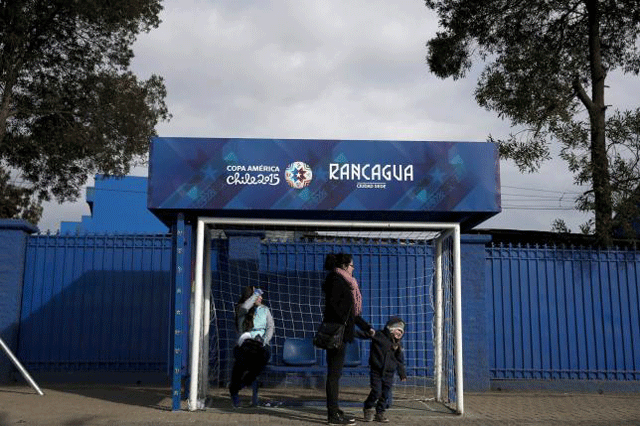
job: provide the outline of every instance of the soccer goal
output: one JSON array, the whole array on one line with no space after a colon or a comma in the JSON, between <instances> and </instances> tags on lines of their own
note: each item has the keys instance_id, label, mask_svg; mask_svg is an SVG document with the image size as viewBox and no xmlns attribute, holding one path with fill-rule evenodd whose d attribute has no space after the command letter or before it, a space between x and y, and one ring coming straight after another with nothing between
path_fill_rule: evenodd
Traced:
<instances>
[{"instance_id":1,"label":"soccer goal","mask_svg":"<svg viewBox=\"0 0 640 426\"><path fill-rule=\"evenodd\" d=\"M402 383L396 376L392 400L437 401L457 413L463 414L463 402L460 267L460 226L455 223L382 222L199 218L197 222L194 287L192 294L190 372L189 410L203 408L211 388L228 386L233 360L233 347L235 343L234 308L244 286L251 285L264 289L264 300L274 317L275 327L270 365L260 378L265 387L293 388L301 376L322 381L326 370L323 351L315 349L315 363L298 370L283 362L283 347L288 339L311 339L322 319L323 302L322 285L326 272L322 269L327 253L348 252L354 258L355 272L363 297L363 317L376 329L383 328L389 316L399 316L406 321L407 327L403 342L408 380ZM368 340L357 340L359 360L344 369L343 381L366 391L368 387ZM322 398L325 387L318 385L317 397Z\"/></svg>"}]
</instances>

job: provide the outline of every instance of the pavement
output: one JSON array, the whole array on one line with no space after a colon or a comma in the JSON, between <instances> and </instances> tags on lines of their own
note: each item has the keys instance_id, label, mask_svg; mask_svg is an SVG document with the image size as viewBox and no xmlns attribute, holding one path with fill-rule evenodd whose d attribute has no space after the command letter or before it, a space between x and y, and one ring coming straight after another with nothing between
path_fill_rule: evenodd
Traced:
<instances>
[{"instance_id":1,"label":"pavement","mask_svg":"<svg viewBox=\"0 0 640 426\"><path fill-rule=\"evenodd\" d=\"M170 387L158 386L49 383L38 383L45 395L41 396L25 384L0 385L0 426L17 425L23 426L52 425L77 426L104 425L160 426L165 425L314 425L326 424L326 412L322 404L310 405L265 406L265 402L277 395L261 392L261 405L257 407L244 406L238 409L232 408L223 389L211 395L206 409L195 411L182 410L171 411ZM640 425L640 393L566 393L554 391L492 391L480 393L464 393L465 413L461 415L453 414L438 404L394 401L394 407L387 412L391 425L589 425ZM356 415L358 424L363 424L360 404L355 402L342 408ZM241 394L244 404L248 403L250 394Z\"/></svg>"}]
</instances>

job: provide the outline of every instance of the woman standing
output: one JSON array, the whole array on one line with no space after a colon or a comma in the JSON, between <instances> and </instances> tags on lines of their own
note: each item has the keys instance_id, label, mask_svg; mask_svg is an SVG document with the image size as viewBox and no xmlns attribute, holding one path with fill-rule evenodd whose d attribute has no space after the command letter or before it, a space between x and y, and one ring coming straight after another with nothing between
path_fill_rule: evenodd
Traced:
<instances>
[{"instance_id":1,"label":"woman standing","mask_svg":"<svg viewBox=\"0 0 640 426\"><path fill-rule=\"evenodd\" d=\"M243 293L236 306L235 310L236 328L239 334L238 344L234 347L234 362L229 390L233 406L237 408L240 403L238 392L244 387L251 385L267 364L270 358L269 344L274 332L274 322L269 309L262 302L263 291L252 286L248 286L243 289Z\"/></svg>"},{"instance_id":2,"label":"woman standing","mask_svg":"<svg viewBox=\"0 0 640 426\"><path fill-rule=\"evenodd\" d=\"M324 281L323 288L325 295L324 322L345 324L345 328L342 345L335 349L328 349L326 354L327 364L326 392L328 416L328 425L345 425L355 423L355 419L351 416L345 414L339 407L339 381L342 374L346 351L346 343L354 340L354 325L373 336L376 331L361 317L362 309L362 298L358 284L353 276L354 266L351 254L344 253L330 254L326 256L324 269L330 271Z\"/></svg>"}]
</instances>

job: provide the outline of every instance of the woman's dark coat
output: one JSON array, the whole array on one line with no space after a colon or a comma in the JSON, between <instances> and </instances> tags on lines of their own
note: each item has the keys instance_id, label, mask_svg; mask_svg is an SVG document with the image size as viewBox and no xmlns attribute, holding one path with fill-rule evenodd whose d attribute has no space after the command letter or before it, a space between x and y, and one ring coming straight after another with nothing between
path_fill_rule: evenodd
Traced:
<instances>
[{"instance_id":1,"label":"woman's dark coat","mask_svg":"<svg viewBox=\"0 0 640 426\"><path fill-rule=\"evenodd\" d=\"M332 271L327 275L323 285L323 290L325 294L324 322L345 324L344 342L352 342L354 339L354 325L358 325L361 330L368 332L372 327L360 316L354 315L354 303L350 285L338 272Z\"/></svg>"}]
</instances>

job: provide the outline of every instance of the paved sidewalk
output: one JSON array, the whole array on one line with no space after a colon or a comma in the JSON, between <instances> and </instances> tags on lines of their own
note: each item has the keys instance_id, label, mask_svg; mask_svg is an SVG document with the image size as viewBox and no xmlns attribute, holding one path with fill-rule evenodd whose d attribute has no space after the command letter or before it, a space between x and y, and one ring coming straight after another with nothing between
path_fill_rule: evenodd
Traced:
<instances>
[{"instance_id":1,"label":"paved sidewalk","mask_svg":"<svg viewBox=\"0 0 640 426\"><path fill-rule=\"evenodd\" d=\"M280 408L260 407L231 408L226 398L213 399L211 408L200 411L172 411L169 387L124 386L118 385L39 384L46 395L40 397L27 385L0 386L0 426L17 425L24 426L43 425L85 426L94 425L275 425L318 425L327 423L325 411L321 405ZM589 425L640 425L640 393L578 393L504 391L465 394L465 415L459 416L425 405L421 408L403 406L403 402L397 401L388 413L392 425ZM361 418L358 424L363 424L359 407L344 408L350 412Z\"/></svg>"}]
</instances>

